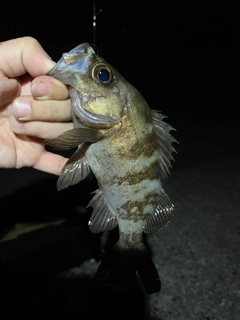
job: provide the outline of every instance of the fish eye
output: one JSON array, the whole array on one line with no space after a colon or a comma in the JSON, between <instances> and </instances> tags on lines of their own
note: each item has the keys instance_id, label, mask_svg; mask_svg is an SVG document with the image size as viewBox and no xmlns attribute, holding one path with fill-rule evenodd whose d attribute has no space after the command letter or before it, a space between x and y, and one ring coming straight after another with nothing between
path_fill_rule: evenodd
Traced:
<instances>
[{"instance_id":1,"label":"fish eye","mask_svg":"<svg viewBox=\"0 0 240 320\"><path fill-rule=\"evenodd\" d=\"M107 85L111 84L113 79L113 77L112 72L110 68L103 64L97 64L99 65L95 65L92 70L92 75L93 79L100 83L100 84Z\"/></svg>"}]
</instances>

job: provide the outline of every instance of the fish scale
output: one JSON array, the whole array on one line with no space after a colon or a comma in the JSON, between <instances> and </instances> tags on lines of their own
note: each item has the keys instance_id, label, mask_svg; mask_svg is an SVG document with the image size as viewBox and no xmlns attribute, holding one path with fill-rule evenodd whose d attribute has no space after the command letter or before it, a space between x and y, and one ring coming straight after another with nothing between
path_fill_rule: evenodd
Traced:
<instances>
[{"instance_id":1,"label":"fish scale","mask_svg":"<svg viewBox=\"0 0 240 320\"><path fill-rule=\"evenodd\" d=\"M116 69L96 54L91 46L87 43L83 43L62 56L54 68L48 74L68 85L72 106L71 114L74 128L53 139L46 141L50 146L60 149L70 149L74 147L78 147L63 168L57 183L58 191L84 180L92 170L98 182L99 188L95 193L88 205L93 208L89 223L90 230L95 233L107 231L117 227L119 232L119 239L110 252L108 252L100 264L96 273L97 279L104 285L112 286L122 290L130 290L136 282L136 273L140 278L145 289L149 294L159 292L161 287L161 281L155 266L143 243L143 232L148 233L155 232L165 226L172 219L174 207L163 188L163 184L171 166L172 154L175 150L172 144L176 141L170 133L173 128L163 121L164 117L161 113L150 109L146 101L137 89L124 79Z\"/></svg>"}]
</instances>

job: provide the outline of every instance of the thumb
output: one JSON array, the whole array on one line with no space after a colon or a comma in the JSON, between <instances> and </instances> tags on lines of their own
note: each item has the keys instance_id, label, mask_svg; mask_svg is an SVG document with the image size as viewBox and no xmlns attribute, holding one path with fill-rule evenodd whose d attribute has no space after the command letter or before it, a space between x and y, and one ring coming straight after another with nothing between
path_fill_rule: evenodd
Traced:
<instances>
[{"instance_id":1,"label":"thumb","mask_svg":"<svg viewBox=\"0 0 240 320\"><path fill-rule=\"evenodd\" d=\"M0 54L1 58L0 63L0 70L8 77L17 77L22 75L28 73L33 77L46 74L55 64L51 59L37 40L31 37L23 37L5 41L0 44Z\"/></svg>"}]
</instances>

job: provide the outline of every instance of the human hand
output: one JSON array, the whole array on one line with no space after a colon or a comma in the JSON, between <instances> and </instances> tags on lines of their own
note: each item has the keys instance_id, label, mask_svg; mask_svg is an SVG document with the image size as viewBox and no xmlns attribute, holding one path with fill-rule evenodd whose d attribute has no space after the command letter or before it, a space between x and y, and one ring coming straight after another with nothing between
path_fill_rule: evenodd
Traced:
<instances>
[{"instance_id":1,"label":"human hand","mask_svg":"<svg viewBox=\"0 0 240 320\"><path fill-rule=\"evenodd\" d=\"M51 139L73 127L70 114L71 105L67 87L57 80L48 76L44 76L55 64L36 40L30 37L24 37L2 42L0 45L0 168L11 168L32 167L39 170L58 175L60 174L63 166L68 159L60 155L49 152L45 150L44 139Z\"/></svg>"}]
</instances>

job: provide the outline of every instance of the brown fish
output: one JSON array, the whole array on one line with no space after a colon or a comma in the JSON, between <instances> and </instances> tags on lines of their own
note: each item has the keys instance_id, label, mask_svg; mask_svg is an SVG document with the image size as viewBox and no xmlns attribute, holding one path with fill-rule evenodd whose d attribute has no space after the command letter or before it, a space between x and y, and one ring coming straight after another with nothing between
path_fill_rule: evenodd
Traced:
<instances>
[{"instance_id":1,"label":"brown fish","mask_svg":"<svg viewBox=\"0 0 240 320\"><path fill-rule=\"evenodd\" d=\"M72 105L72 116L74 129L66 132L55 139L46 142L54 148L69 149L78 146L77 150L68 161L64 167L57 183L58 190L65 188L81 181L92 171L98 182L99 188L88 205L94 208L89 223L90 230L95 233L110 230L118 226L119 239L108 256L104 258L99 267L96 274L101 283L114 286L123 290L127 290L135 284L137 271L147 293L160 292L161 284L157 270L143 243L143 232L152 233L165 226L172 219L174 207L163 188L163 183L169 172L174 148L172 144L175 140L169 132L174 129L163 121L164 116L158 112L150 109L147 103L139 91L128 82L108 63L96 54L91 46L84 42L69 52L65 53L49 74L70 86L70 94Z\"/></svg>"}]
</instances>

